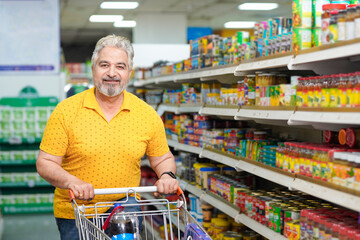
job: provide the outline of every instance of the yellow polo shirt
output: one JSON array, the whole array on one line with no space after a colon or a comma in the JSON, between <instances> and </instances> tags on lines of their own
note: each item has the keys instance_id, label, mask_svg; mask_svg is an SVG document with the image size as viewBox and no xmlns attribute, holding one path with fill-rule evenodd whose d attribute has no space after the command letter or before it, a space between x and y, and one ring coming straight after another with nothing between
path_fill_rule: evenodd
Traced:
<instances>
[{"instance_id":1,"label":"yellow polo shirt","mask_svg":"<svg viewBox=\"0 0 360 240\"><path fill-rule=\"evenodd\" d=\"M69 98L59 103L49 118L40 147L42 151L58 156L63 156L62 166L66 171L84 181L93 184L94 188L135 187L140 185L140 160L145 153L149 156L161 156L169 151L166 138L163 122L154 109L134 95L124 91L124 100L121 108L109 123L95 98L94 87ZM68 198L68 190L56 188L54 199L54 217L71 219L75 218L74 211ZM92 205L96 202L104 202L115 201L123 197L123 195L97 195L92 202L77 200L78 204Z\"/></svg>"}]
</instances>

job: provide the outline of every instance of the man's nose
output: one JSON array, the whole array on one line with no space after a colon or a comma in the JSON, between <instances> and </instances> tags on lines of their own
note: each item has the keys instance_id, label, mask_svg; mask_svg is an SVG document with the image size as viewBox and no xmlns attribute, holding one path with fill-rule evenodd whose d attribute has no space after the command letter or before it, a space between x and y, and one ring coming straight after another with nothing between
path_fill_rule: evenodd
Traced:
<instances>
[{"instance_id":1,"label":"man's nose","mask_svg":"<svg viewBox=\"0 0 360 240\"><path fill-rule=\"evenodd\" d=\"M116 73L116 71L115 66L110 66L108 72L108 76L111 77L115 77Z\"/></svg>"}]
</instances>

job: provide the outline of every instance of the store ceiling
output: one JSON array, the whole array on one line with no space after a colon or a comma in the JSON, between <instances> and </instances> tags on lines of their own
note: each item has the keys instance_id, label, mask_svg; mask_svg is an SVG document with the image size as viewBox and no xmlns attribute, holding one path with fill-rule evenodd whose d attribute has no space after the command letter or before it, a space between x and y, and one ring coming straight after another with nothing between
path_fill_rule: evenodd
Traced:
<instances>
[{"instance_id":1,"label":"store ceiling","mask_svg":"<svg viewBox=\"0 0 360 240\"><path fill-rule=\"evenodd\" d=\"M132 38L132 28L115 28L112 23L93 23L89 22L89 16L96 14L120 14L124 16L124 20L135 20L137 15L145 13L164 14L182 13L187 15L188 26L199 27L210 27L215 30L222 29L225 22L230 21L262 21L272 17L291 17L291 0L260 0L256 1L252 0L160 0L137 0L139 3L139 7L133 10L116 10L100 9L100 4L103 0L60 0L61 30L61 38L62 44L69 45L82 43L83 44L96 42L101 37L108 34L120 34ZM239 11L237 6L245 2L274 2L279 3L279 8L271 11Z\"/></svg>"}]
</instances>

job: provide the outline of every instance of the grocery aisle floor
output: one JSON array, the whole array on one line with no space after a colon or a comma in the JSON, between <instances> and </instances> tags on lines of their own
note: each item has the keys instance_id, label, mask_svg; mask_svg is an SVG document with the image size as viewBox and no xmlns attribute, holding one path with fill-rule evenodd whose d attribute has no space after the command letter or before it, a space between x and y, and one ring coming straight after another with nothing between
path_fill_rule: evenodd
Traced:
<instances>
[{"instance_id":1,"label":"grocery aisle floor","mask_svg":"<svg viewBox=\"0 0 360 240\"><path fill-rule=\"evenodd\" d=\"M3 216L4 220L4 230L2 240L17 240L21 239L28 240L40 240L44 239L49 240L60 240L60 236L57 228L53 214L37 214L15 215L7 215Z\"/></svg>"}]
</instances>

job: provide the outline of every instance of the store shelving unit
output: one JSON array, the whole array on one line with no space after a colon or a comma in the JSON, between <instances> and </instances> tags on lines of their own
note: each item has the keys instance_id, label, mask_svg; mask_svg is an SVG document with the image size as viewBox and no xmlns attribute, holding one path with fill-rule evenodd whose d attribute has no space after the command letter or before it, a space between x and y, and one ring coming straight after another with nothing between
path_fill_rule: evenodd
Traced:
<instances>
[{"instance_id":1,"label":"store shelving unit","mask_svg":"<svg viewBox=\"0 0 360 240\"><path fill-rule=\"evenodd\" d=\"M179 83L184 82L199 82L216 80L222 83L234 83L242 76L260 71L292 71L293 75L300 71L319 74L330 74L342 72L354 72L359 70L360 50L360 39L350 41L300 51L297 55L287 54L246 61L237 66L224 66L220 68L195 70L147 80L149 84L165 82ZM359 127L360 109L321 109L286 107L234 107L203 105L196 111L203 115L231 118L238 120L252 120L256 122L271 125L284 125L292 127L306 126L321 130L338 130L345 127ZM330 184L293 174L250 160L234 156L210 149L195 147L179 143L175 140L168 139L168 144L174 149L193 153L205 158L233 167L239 171L245 171L293 190L298 190L311 195L355 211L360 212L360 195L336 188ZM180 181L181 188L197 196L201 199L215 206L225 213L262 235L270 239L285 239L284 237L242 214L233 206L223 202L223 200L184 181ZM179 106L173 113L181 113L183 106Z\"/></svg>"},{"instance_id":2,"label":"store shelving unit","mask_svg":"<svg viewBox=\"0 0 360 240\"><path fill-rule=\"evenodd\" d=\"M352 194L323 185L319 182L315 182L311 179L304 179L297 177L293 174L253 161L238 157L228 155L219 151L205 148L200 150L199 158L205 158L233 167L239 171L245 171L270 181L286 187L292 190L298 190L347 208L360 212L360 196ZM187 149L184 145L182 151L193 152L188 150L192 150L191 145Z\"/></svg>"},{"instance_id":3,"label":"store shelving unit","mask_svg":"<svg viewBox=\"0 0 360 240\"><path fill-rule=\"evenodd\" d=\"M237 113L239 108L236 106L218 106L206 105L202 107L201 107L199 111L199 114L202 115L214 115L219 116L230 117L234 118L235 117Z\"/></svg>"},{"instance_id":4,"label":"store shelving unit","mask_svg":"<svg viewBox=\"0 0 360 240\"><path fill-rule=\"evenodd\" d=\"M16 204L6 205L2 207L1 208L3 214L17 214L22 213L20 214L29 213L49 213L53 211L53 203L35 203L33 204Z\"/></svg>"},{"instance_id":5,"label":"store shelving unit","mask_svg":"<svg viewBox=\"0 0 360 240\"><path fill-rule=\"evenodd\" d=\"M349 72L358 71L358 64L360 52L360 39L356 39L350 41L338 42L334 44L326 45L301 51L298 55L289 62L288 66L290 70L306 70L310 69L319 74L330 74L342 72Z\"/></svg>"},{"instance_id":6,"label":"store shelving unit","mask_svg":"<svg viewBox=\"0 0 360 240\"><path fill-rule=\"evenodd\" d=\"M250 72L253 72L262 70L279 69L283 69L288 70L288 64L293 60L294 56L290 54L282 54L284 55L273 56L261 58L260 60L257 59L246 61L245 62L240 64L236 69L234 74L237 76L242 76Z\"/></svg>"},{"instance_id":7,"label":"store shelving unit","mask_svg":"<svg viewBox=\"0 0 360 240\"><path fill-rule=\"evenodd\" d=\"M201 108L201 104L160 104L157 108L157 112L160 116L165 112L171 112L176 114L185 113L190 113L199 112L200 108Z\"/></svg>"},{"instance_id":8,"label":"store shelving unit","mask_svg":"<svg viewBox=\"0 0 360 240\"><path fill-rule=\"evenodd\" d=\"M310 125L317 129L338 131L342 128L347 127L355 127L360 125L360 109L308 109L304 108L294 112L290 117L288 121L288 125Z\"/></svg>"},{"instance_id":9,"label":"store shelving unit","mask_svg":"<svg viewBox=\"0 0 360 240\"><path fill-rule=\"evenodd\" d=\"M206 202L214 206L226 214L233 218L237 222L243 224L267 238L271 240L285 240L286 238L254 220L243 214L239 213L239 208L227 202L221 198L207 191L204 191L195 186L188 183L184 181L180 181L180 185L186 190L200 198L201 200Z\"/></svg>"}]
</instances>

